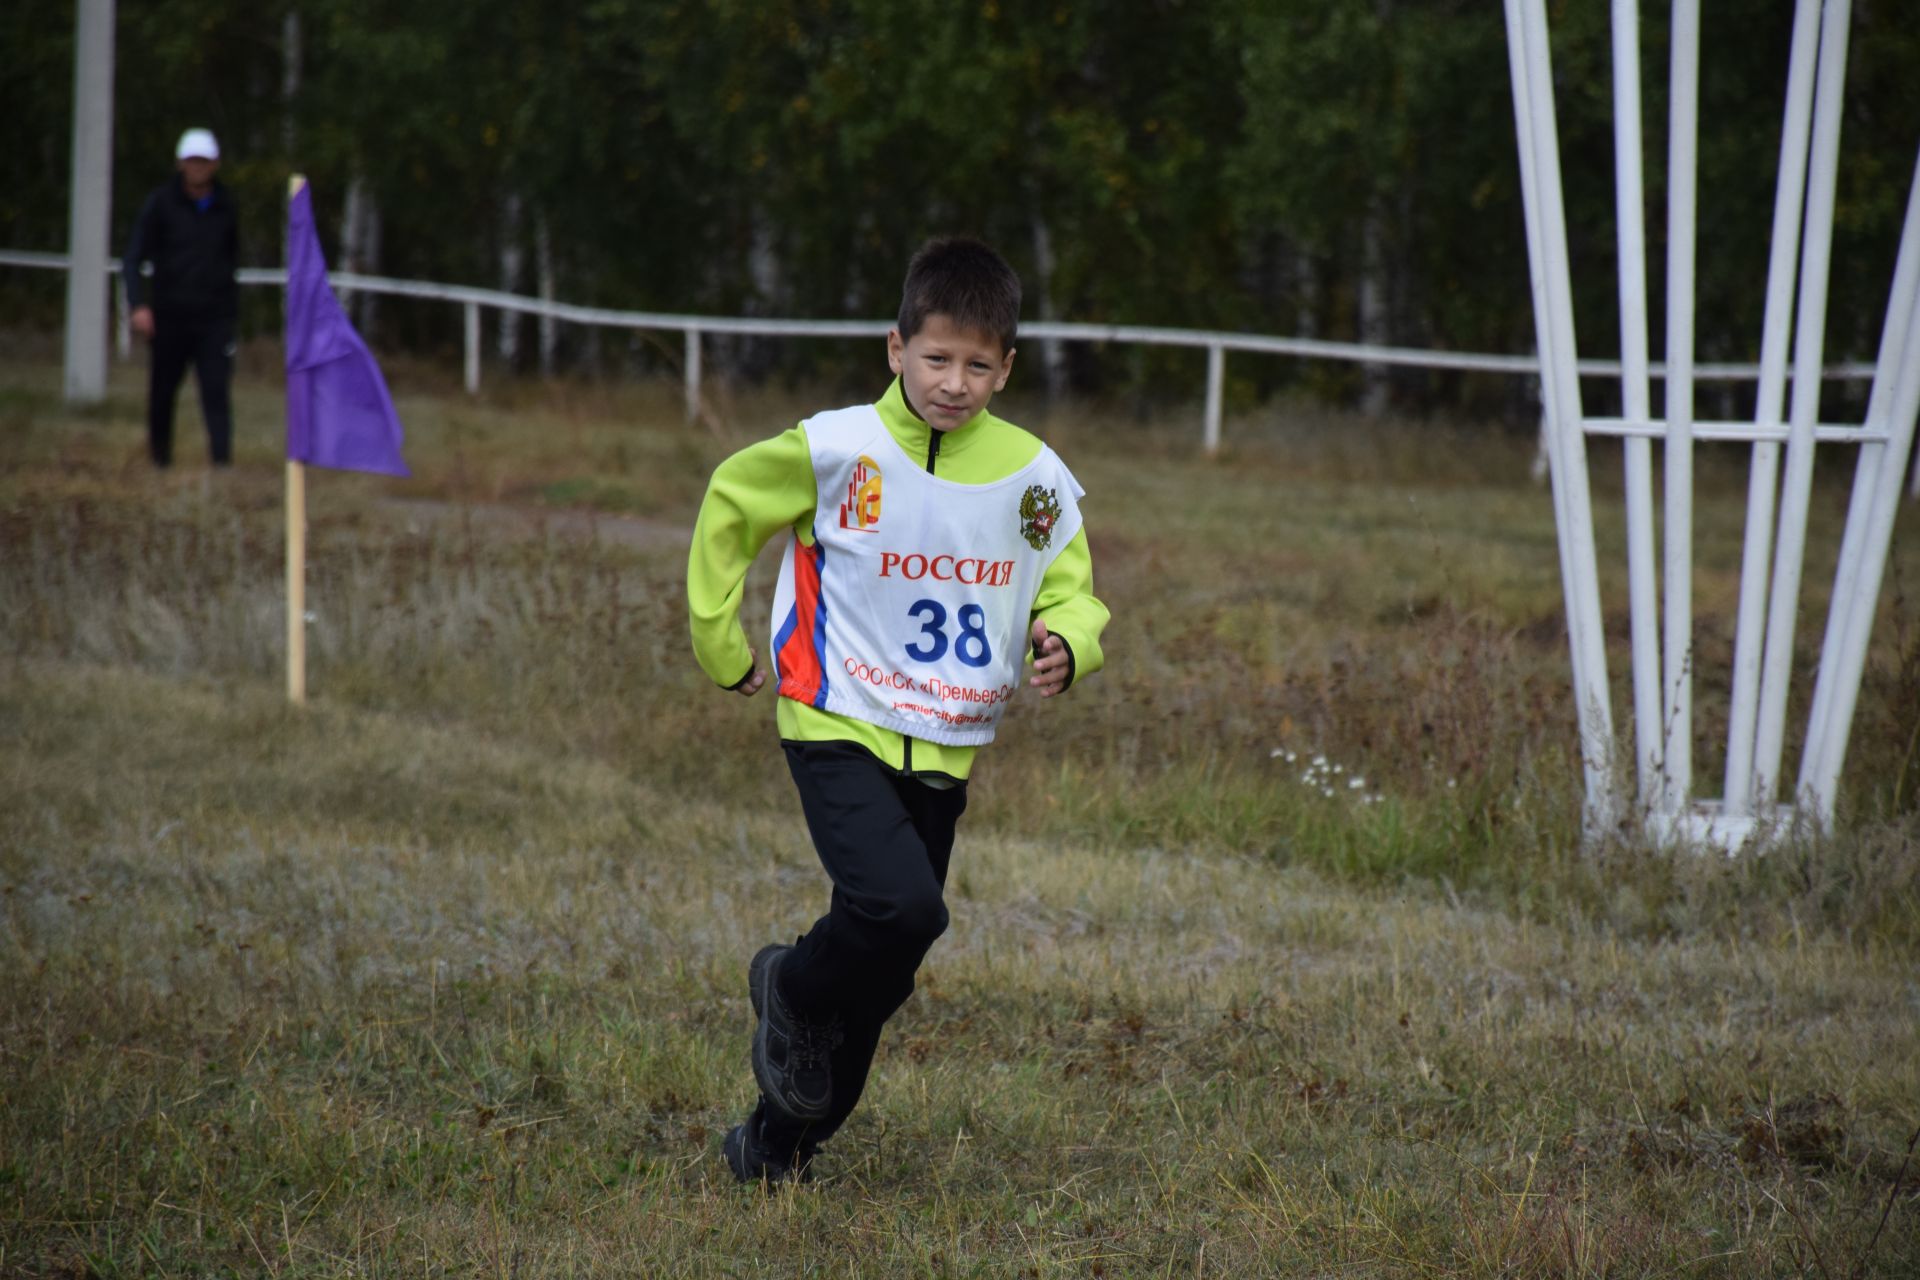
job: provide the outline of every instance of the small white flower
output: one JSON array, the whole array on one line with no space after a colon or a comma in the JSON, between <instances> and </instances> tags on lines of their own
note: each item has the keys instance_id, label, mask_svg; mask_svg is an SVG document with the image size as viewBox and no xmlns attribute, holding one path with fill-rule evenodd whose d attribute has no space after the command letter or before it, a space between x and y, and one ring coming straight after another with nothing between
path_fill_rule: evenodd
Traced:
<instances>
[{"instance_id":1,"label":"small white flower","mask_svg":"<svg viewBox=\"0 0 1920 1280\"><path fill-rule=\"evenodd\" d=\"M1269 757L1271 759L1279 758L1283 756L1284 752L1282 748L1275 748L1270 750Z\"/></svg>"},{"instance_id":2,"label":"small white flower","mask_svg":"<svg viewBox=\"0 0 1920 1280\"><path fill-rule=\"evenodd\" d=\"M1348 783L1349 789L1357 790L1363 788L1365 784L1364 778L1359 775L1354 775L1349 778Z\"/></svg>"},{"instance_id":3,"label":"small white flower","mask_svg":"<svg viewBox=\"0 0 1920 1280\"><path fill-rule=\"evenodd\" d=\"M1344 771L1342 765L1336 763L1331 766L1331 772L1337 775L1340 774Z\"/></svg>"},{"instance_id":4,"label":"small white flower","mask_svg":"<svg viewBox=\"0 0 1920 1280\"><path fill-rule=\"evenodd\" d=\"M1326 757L1319 753L1312 757L1311 764L1316 767L1323 767L1328 763Z\"/></svg>"},{"instance_id":5,"label":"small white flower","mask_svg":"<svg viewBox=\"0 0 1920 1280\"><path fill-rule=\"evenodd\" d=\"M1447 784L1448 789L1457 789L1457 780L1453 779L1449 779Z\"/></svg>"},{"instance_id":6,"label":"small white flower","mask_svg":"<svg viewBox=\"0 0 1920 1280\"><path fill-rule=\"evenodd\" d=\"M1290 750L1285 752L1285 759L1289 764L1296 762L1297 756L1294 751Z\"/></svg>"}]
</instances>

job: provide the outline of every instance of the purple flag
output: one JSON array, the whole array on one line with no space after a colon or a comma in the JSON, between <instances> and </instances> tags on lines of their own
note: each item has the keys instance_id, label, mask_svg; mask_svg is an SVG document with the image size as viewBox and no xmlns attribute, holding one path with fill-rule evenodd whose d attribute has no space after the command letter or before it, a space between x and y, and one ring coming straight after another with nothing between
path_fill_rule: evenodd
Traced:
<instances>
[{"instance_id":1,"label":"purple flag","mask_svg":"<svg viewBox=\"0 0 1920 1280\"><path fill-rule=\"evenodd\" d=\"M410 476L401 454L402 428L379 367L344 312L327 281L326 265L313 223L309 185L304 184L289 202L285 337L287 408L287 458L314 466Z\"/></svg>"}]
</instances>

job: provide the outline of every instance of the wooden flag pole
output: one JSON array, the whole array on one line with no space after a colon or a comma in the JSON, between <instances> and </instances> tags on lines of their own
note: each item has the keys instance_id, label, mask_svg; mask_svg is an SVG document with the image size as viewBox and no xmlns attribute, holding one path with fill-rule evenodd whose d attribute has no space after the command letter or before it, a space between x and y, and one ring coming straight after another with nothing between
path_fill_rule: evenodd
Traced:
<instances>
[{"instance_id":1,"label":"wooden flag pole","mask_svg":"<svg viewBox=\"0 0 1920 1280\"><path fill-rule=\"evenodd\" d=\"M306 644L304 586L306 525L304 464L289 457L286 464L287 573L287 686L290 703L302 706L306 703L305 672ZM306 182L302 175L294 175L289 180L288 199L292 199Z\"/></svg>"},{"instance_id":2,"label":"wooden flag pole","mask_svg":"<svg viewBox=\"0 0 1920 1280\"><path fill-rule=\"evenodd\" d=\"M286 462L287 572L287 684L289 701L302 706L306 701L305 678L305 623L304 580L306 523L304 481L304 464L291 458Z\"/></svg>"}]
</instances>

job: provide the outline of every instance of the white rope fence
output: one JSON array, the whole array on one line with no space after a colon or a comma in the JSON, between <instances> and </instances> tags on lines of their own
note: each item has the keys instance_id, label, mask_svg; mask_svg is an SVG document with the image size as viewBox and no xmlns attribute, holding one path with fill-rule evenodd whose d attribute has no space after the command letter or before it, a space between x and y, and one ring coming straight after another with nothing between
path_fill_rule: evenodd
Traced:
<instances>
[{"instance_id":1,"label":"white rope fence","mask_svg":"<svg viewBox=\"0 0 1920 1280\"><path fill-rule=\"evenodd\" d=\"M459 304L464 310L464 386L473 394L481 387L482 309L546 317L559 322L620 329L681 332L684 339L683 381L687 418L697 416L702 378L701 346L703 334L838 338L885 337L890 320L814 320L709 316L590 307L478 287L334 272L328 276L336 288ZM1538 376L1541 364L1536 356L1461 352L1230 332L1146 326L1034 321L1020 326L1023 339L1140 344L1206 349L1208 357L1202 446L1211 455L1220 445L1226 351L1387 366ZM1691 366L1694 380L1757 381L1762 367L1752 363L1702 363ZM0 266L67 270L67 254L0 249ZM131 354L131 336L118 259L108 262L116 293L116 347L121 359ZM1854 362L1826 366L1822 376L1829 380L1868 380L1876 371L1872 363ZM285 286L285 271L278 268L242 268L236 274L241 285ZM1620 435L1657 435L1665 424L1643 420L1614 421L1598 429ZM1581 359L1577 364L1580 375L1618 377L1623 369L1618 360ZM1698 433L1701 439L1732 438L1740 424L1701 423ZM1665 377L1665 364L1653 363L1649 370L1653 377ZM1858 435L1838 428L1830 439L1855 439ZM1920 468L1915 471L1916 494L1920 496Z\"/></svg>"}]
</instances>

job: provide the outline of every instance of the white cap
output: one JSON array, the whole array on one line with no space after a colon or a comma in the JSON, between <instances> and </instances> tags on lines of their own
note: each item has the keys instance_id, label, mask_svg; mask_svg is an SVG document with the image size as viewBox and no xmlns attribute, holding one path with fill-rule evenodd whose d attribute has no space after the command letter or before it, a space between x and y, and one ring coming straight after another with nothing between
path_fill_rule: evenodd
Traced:
<instances>
[{"instance_id":1,"label":"white cap","mask_svg":"<svg viewBox=\"0 0 1920 1280\"><path fill-rule=\"evenodd\" d=\"M220 157L219 146L212 132L203 128L190 128L181 135L176 147L176 159L183 159L196 157L217 161Z\"/></svg>"}]
</instances>

